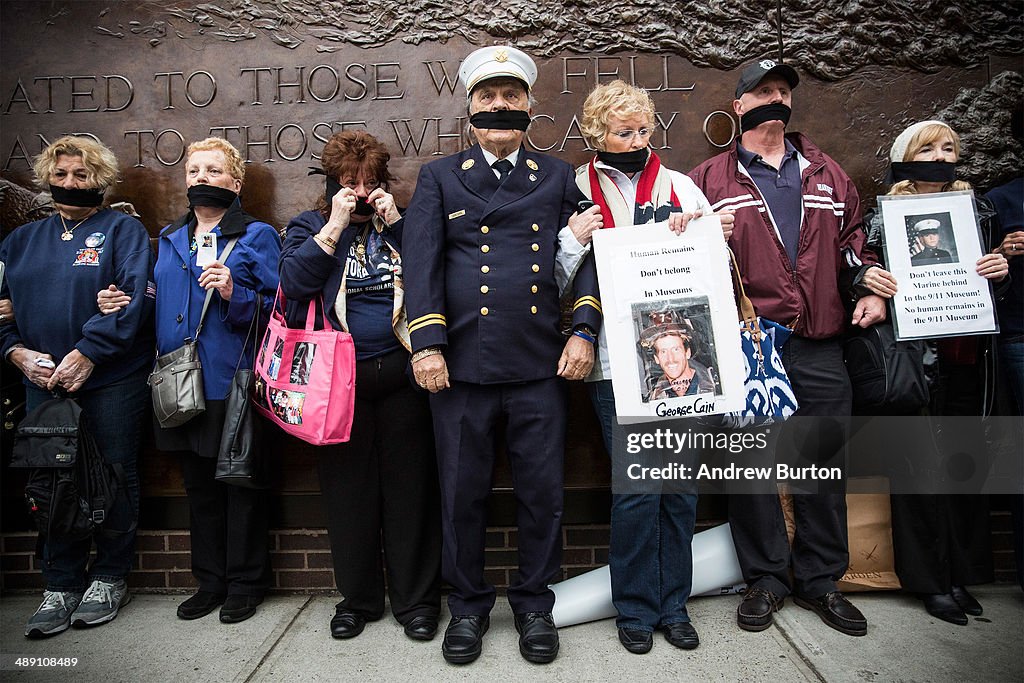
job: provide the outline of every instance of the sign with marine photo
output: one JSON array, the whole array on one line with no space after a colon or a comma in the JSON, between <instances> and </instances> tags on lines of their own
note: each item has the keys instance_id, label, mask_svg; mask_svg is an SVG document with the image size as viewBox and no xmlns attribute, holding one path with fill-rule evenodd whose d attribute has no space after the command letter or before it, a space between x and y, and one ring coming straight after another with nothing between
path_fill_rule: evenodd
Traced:
<instances>
[{"instance_id":1,"label":"sign with marine photo","mask_svg":"<svg viewBox=\"0 0 1024 683\"><path fill-rule=\"evenodd\" d=\"M905 340L993 333L998 331L990 282L976 273L975 264L986 252L983 245L972 190L915 195L878 197L878 204L883 220L886 265L898 281L898 291L890 303L897 340Z\"/></svg>"},{"instance_id":2,"label":"sign with marine photo","mask_svg":"<svg viewBox=\"0 0 1024 683\"><path fill-rule=\"evenodd\" d=\"M744 368L736 326L738 318L728 266L728 257L718 217L711 216L691 221L683 235L675 235L665 223L601 230L593 234L604 316L602 332L607 337L617 415L622 423L724 413L742 408L746 396L743 388Z\"/></svg>"}]
</instances>

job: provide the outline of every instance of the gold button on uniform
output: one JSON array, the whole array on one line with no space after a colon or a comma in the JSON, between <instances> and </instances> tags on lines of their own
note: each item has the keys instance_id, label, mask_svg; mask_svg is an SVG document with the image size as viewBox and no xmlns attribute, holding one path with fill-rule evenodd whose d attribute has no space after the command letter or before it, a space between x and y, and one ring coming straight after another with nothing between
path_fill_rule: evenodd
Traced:
<instances>
[{"instance_id":1,"label":"gold button on uniform","mask_svg":"<svg viewBox=\"0 0 1024 683\"><path fill-rule=\"evenodd\" d=\"M539 272L540 268L538 264L533 264L532 267L533 272Z\"/></svg>"},{"instance_id":2,"label":"gold button on uniform","mask_svg":"<svg viewBox=\"0 0 1024 683\"><path fill-rule=\"evenodd\" d=\"M489 232L489 227L485 225L480 227L482 228L480 229L481 233L486 234Z\"/></svg>"},{"instance_id":3,"label":"gold button on uniform","mask_svg":"<svg viewBox=\"0 0 1024 683\"><path fill-rule=\"evenodd\" d=\"M480 270L484 273L488 273L490 270L489 266L485 265L483 265Z\"/></svg>"},{"instance_id":4,"label":"gold button on uniform","mask_svg":"<svg viewBox=\"0 0 1024 683\"><path fill-rule=\"evenodd\" d=\"M531 288L531 292L533 293L537 293L538 291L538 286L536 285L532 285Z\"/></svg>"},{"instance_id":5,"label":"gold button on uniform","mask_svg":"<svg viewBox=\"0 0 1024 683\"><path fill-rule=\"evenodd\" d=\"M489 310L488 309L487 307L482 307L480 310L481 315L485 316L488 315Z\"/></svg>"},{"instance_id":6,"label":"gold button on uniform","mask_svg":"<svg viewBox=\"0 0 1024 683\"><path fill-rule=\"evenodd\" d=\"M539 231L539 226L536 224L534 224L531 226L533 231L535 232Z\"/></svg>"},{"instance_id":7,"label":"gold button on uniform","mask_svg":"<svg viewBox=\"0 0 1024 683\"><path fill-rule=\"evenodd\" d=\"M532 314L536 314L538 311L537 307L535 306L531 306L531 312Z\"/></svg>"},{"instance_id":8,"label":"gold button on uniform","mask_svg":"<svg viewBox=\"0 0 1024 683\"><path fill-rule=\"evenodd\" d=\"M481 293L482 293L486 294L489 290L489 287L486 285L482 285L480 288Z\"/></svg>"},{"instance_id":9,"label":"gold button on uniform","mask_svg":"<svg viewBox=\"0 0 1024 683\"><path fill-rule=\"evenodd\" d=\"M481 246L481 251L484 253L488 253L490 249L488 245L484 244L486 245Z\"/></svg>"},{"instance_id":10,"label":"gold button on uniform","mask_svg":"<svg viewBox=\"0 0 1024 683\"><path fill-rule=\"evenodd\" d=\"M539 245L535 243L531 245L531 249L536 252L539 251Z\"/></svg>"}]
</instances>

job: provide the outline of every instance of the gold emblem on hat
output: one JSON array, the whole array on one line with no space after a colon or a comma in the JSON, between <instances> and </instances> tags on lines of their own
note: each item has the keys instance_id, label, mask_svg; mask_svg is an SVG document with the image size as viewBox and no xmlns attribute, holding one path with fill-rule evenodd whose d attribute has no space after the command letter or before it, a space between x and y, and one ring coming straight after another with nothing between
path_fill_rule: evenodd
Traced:
<instances>
[{"instance_id":1,"label":"gold emblem on hat","mask_svg":"<svg viewBox=\"0 0 1024 683\"><path fill-rule=\"evenodd\" d=\"M461 166L462 170L468 170L474 166L475 162L473 159L469 159L465 161L464 161Z\"/></svg>"},{"instance_id":2,"label":"gold emblem on hat","mask_svg":"<svg viewBox=\"0 0 1024 683\"><path fill-rule=\"evenodd\" d=\"M507 50L503 49L497 49L494 54L494 60L500 63L508 62L508 54Z\"/></svg>"},{"instance_id":3,"label":"gold emblem on hat","mask_svg":"<svg viewBox=\"0 0 1024 683\"><path fill-rule=\"evenodd\" d=\"M527 159L526 164L530 169L535 171L539 169L538 165L535 161L531 159Z\"/></svg>"}]
</instances>

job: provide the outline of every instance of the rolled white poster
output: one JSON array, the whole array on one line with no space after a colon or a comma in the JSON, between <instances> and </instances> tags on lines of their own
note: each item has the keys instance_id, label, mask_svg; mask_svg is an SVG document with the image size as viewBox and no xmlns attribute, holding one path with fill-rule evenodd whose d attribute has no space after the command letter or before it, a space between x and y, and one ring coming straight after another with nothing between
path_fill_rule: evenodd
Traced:
<instances>
[{"instance_id":1,"label":"rolled white poster","mask_svg":"<svg viewBox=\"0 0 1024 683\"><path fill-rule=\"evenodd\" d=\"M692 542L693 572L691 595L715 595L735 592L738 584L742 584L742 576L728 523L723 525L695 534ZM552 613L556 627L563 627L617 616L612 601L609 567L605 566L550 586L556 597Z\"/></svg>"}]
</instances>

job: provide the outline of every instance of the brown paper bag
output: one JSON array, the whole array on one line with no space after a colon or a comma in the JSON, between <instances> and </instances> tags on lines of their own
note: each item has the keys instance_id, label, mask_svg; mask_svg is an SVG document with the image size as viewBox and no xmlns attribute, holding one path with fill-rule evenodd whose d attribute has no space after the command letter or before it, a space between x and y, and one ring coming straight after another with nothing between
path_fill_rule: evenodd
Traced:
<instances>
[{"instance_id":1,"label":"brown paper bag","mask_svg":"<svg viewBox=\"0 0 1024 683\"><path fill-rule=\"evenodd\" d=\"M891 526L891 512L887 481L882 478L853 478L848 482L847 505L847 520L849 543L849 565L846 573L836 585L841 592L856 592L876 590L895 590L901 587L894 569L894 553ZM795 531L795 525L792 498L787 486L780 484L779 493L789 539L792 544ZM858 493L859 490L867 490L873 493Z\"/></svg>"},{"instance_id":2,"label":"brown paper bag","mask_svg":"<svg viewBox=\"0 0 1024 683\"><path fill-rule=\"evenodd\" d=\"M895 572L890 500L887 480L883 478L853 478L848 482L847 503L847 522L849 538L849 565L846 573L837 585L840 591L847 592L875 590L898 590L901 586ZM858 489L871 491L871 493L857 493Z\"/></svg>"}]
</instances>

